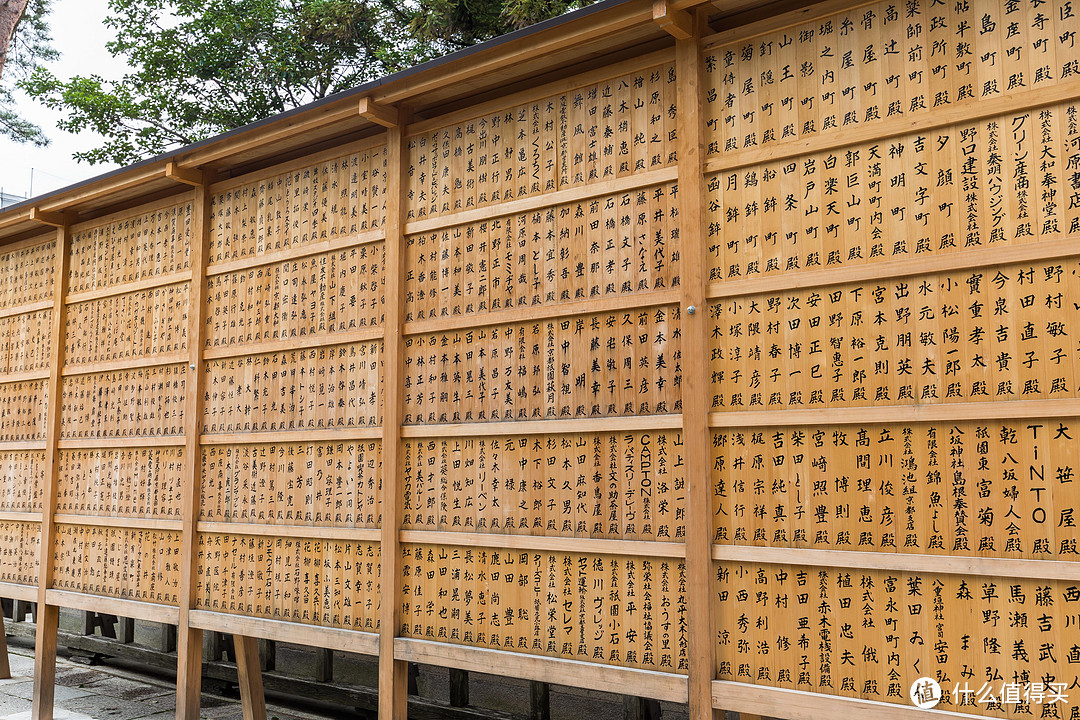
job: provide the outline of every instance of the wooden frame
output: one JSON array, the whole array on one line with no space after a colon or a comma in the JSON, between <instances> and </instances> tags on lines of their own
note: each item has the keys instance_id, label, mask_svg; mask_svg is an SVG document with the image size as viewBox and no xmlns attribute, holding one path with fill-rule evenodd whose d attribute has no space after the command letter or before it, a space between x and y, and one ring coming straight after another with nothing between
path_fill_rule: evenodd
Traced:
<instances>
[{"instance_id":1,"label":"wooden frame","mask_svg":"<svg viewBox=\"0 0 1080 720\"><path fill-rule=\"evenodd\" d=\"M1080 382L1074 353L1080 274L1080 71L1061 49L1052 62L1026 59L1080 32L1069 11L1039 18L984 0L901 17L884 2L829 0L814 5L626 0L235 133L0 215L0 320L7 336L0 357L0 540L0 594L39 602L33 720L51 720L59 606L178 624L178 720L198 719L204 631L234 635L245 720L264 720L257 638L378 656L381 718L406 717L409 662L686 702L694 720L727 710L799 720L863 712L903 719L922 715L905 704L910 671L944 678L956 657L987 668L1004 647L1031 677L1066 677L1075 663L1063 624L1073 622L1079 538L1073 483ZM946 34L972 32L973 55Z\"/></svg>"}]
</instances>

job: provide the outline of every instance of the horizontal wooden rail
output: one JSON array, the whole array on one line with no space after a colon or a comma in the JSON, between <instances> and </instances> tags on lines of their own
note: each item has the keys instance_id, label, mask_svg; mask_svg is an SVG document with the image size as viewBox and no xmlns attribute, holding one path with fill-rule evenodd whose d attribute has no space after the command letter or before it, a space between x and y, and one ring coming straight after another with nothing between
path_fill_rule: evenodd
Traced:
<instances>
[{"instance_id":1,"label":"horizontal wooden rail","mask_svg":"<svg viewBox=\"0 0 1080 720\"><path fill-rule=\"evenodd\" d=\"M414 321L405 323L403 332L407 335L418 335L427 333L461 331L504 324L564 318L575 315L630 310L636 311L644 308L670 305L678 302L681 296L678 290L663 291L599 298L594 300L564 303L523 306L507 310L486 313L464 314Z\"/></svg>"},{"instance_id":2,"label":"horizontal wooden rail","mask_svg":"<svg viewBox=\"0 0 1080 720\"><path fill-rule=\"evenodd\" d=\"M7 307L0 309L0 319L25 314L51 309L53 305L53 300L47 300Z\"/></svg>"},{"instance_id":3,"label":"horizontal wooden rail","mask_svg":"<svg viewBox=\"0 0 1080 720\"><path fill-rule=\"evenodd\" d=\"M0 522L16 522L39 523L42 521L42 512L10 511L0 511Z\"/></svg>"},{"instance_id":4,"label":"horizontal wooden rail","mask_svg":"<svg viewBox=\"0 0 1080 720\"><path fill-rule=\"evenodd\" d=\"M60 524L121 529L132 529L174 531L180 531L183 523L178 519L109 516L65 514L57 513L52 516L55 523Z\"/></svg>"},{"instance_id":5,"label":"horizontal wooden rail","mask_svg":"<svg viewBox=\"0 0 1080 720\"><path fill-rule=\"evenodd\" d=\"M936 709L924 710L911 705L887 703L833 695L744 683L717 680L712 682L712 695L714 707L765 717L778 717L787 720L821 720L825 718L848 718L863 717L875 720L968 720L980 716Z\"/></svg>"},{"instance_id":6,"label":"horizontal wooden rail","mask_svg":"<svg viewBox=\"0 0 1080 720\"><path fill-rule=\"evenodd\" d=\"M0 374L0 384L5 384L38 380L45 380L49 378L49 371L47 370L39 370L15 373L4 374Z\"/></svg>"},{"instance_id":7,"label":"horizontal wooden rail","mask_svg":"<svg viewBox=\"0 0 1080 720\"><path fill-rule=\"evenodd\" d=\"M615 195L630 192L676 180L678 175L676 166L627 176L612 180L603 181L488 206L445 214L421 220L415 220L405 224L405 235L416 235L461 225L543 209L564 204L578 202L608 195Z\"/></svg>"},{"instance_id":8,"label":"horizontal wooden rail","mask_svg":"<svg viewBox=\"0 0 1080 720\"><path fill-rule=\"evenodd\" d=\"M333 252L382 241L386 238L382 230L376 230L355 235L343 236L334 239L299 245L277 251L262 253L246 257L207 264L206 275L209 277L229 273L244 271L277 263L296 260L320 254Z\"/></svg>"},{"instance_id":9,"label":"horizontal wooden rail","mask_svg":"<svg viewBox=\"0 0 1080 720\"><path fill-rule=\"evenodd\" d=\"M1074 581L1080 580L1080 562L1068 560L1047 560L919 554L898 552L852 551L766 546L730 545L713 545L713 559L721 562L760 563L874 570L891 570L899 572L932 573Z\"/></svg>"},{"instance_id":10,"label":"horizontal wooden rail","mask_svg":"<svg viewBox=\"0 0 1080 720\"><path fill-rule=\"evenodd\" d=\"M140 357L71 365L65 365L61 374L65 377L152 367L160 367L168 365L177 365L187 361L187 351L177 352Z\"/></svg>"},{"instance_id":11,"label":"horizontal wooden rail","mask_svg":"<svg viewBox=\"0 0 1080 720\"><path fill-rule=\"evenodd\" d=\"M69 305L108 298L140 291L181 284L190 280L190 272L171 273L171 274L153 276L130 282L107 286L75 293L69 293L65 299L65 304Z\"/></svg>"},{"instance_id":12,"label":"horizontal wooden rail","mask_svg":"<svg viewBox=\"0 0 1080 720\"><path fill-rule=\"evenodd\" d=\"M825 270L779 274L732 281L720 281L709 284L709 299L723 299L758 294L765 294L816 287L826 287L852 283L901 278L916 275L959 271L1018 263L1055 260L1080 256L1080 236L1070 235L1061 239L935 254L875 263L860 264Z\"/></svg>"},{"instance_id":13,"label":"horizontal wooden rail","mask_svg":"<svg viewBox=\"0 0 1080 720\"><path fill-rule=\"evenodd\" d=\"M401 428L402 438L470 437L576 433L597 432L617 432L643 430L681 429L683 417L677 413L648 416L626 416L509 422L415 425L406 425Z\"/></svg>"},{"instance_id":14,"label":"horizontal wooden rail","mask_svg":"<svg viewBox=\"0 0 1080 720\"><path fill-rule=\"evenodd\" d=\"M376 528L355 528L335 526L315 526L279 524L273 525L238 522L199 521L196 526L199 533L253 536L319 539L349 541L376 542L380 541L380 530Z\"/></svg>"},{"instance_id":15,"label":"horizontal wooden rail","mask_svg":"<svg viewBox=\"0 0 1080 720\"><path fill-rule=\"evenodd\" d=\"M46 601L49 605L79 610L83 610L167 624L178 624L179 612L177 607L141 601L49 588L46 592Z\"/></svg>"},{"instance_id":16,"label":"horizontal wooden rail","mask_svg":"<svg viewBox=\"0 0 1080 720\"><path fill-rule=\"evenodd\" d=\"M24 451L45 450L47 443L43 440L9 441L4 441L0 442L0 452L7 451Z\"/></svg>"},{"instance_id":17,"label":"horizontal wooden rail","mask_svg":"<svg viewBox=\"0 0 1080 720\"><path fill-rule=\"evenodd\" d=\"M311 430L277 431L202 434L199 442L204 445L227 445L306 442L339 442L344 441L377 439L381 438L380 426L335 428Z\"/></svg>"},{"instance_id":18,"label":"horizontal wooden rail","mask_svg":"<svg viewBox=\"0 0 1080 720\"><path fill-rule=\"evenodd\" d=\"M4 582L0 582L0 597L8 599L30 602L36 602L38 594L37 585L26 585Z\"/></svg>"},{"instance_id":19,"label":"horizontal wooden rail","mask_svg":"<svg viewBox=\"0 0 1080 720\"><path fill-rule=\"evenodd\" d=\"M378 655L378 634L372 633L295 623L269 619L226 614L200 610L191 610L189 616L191 625L199 629L306 645L338 651L370 655Z\"/></svg>"},{"instance_id":20,"label":"horizontal wooden rail","mask_svg":"<svg viewBox=\"0 0 1080 720\"><path fill-rule=\"evenodd\" d=\"M400 542L447 546L465 546L494 548L502 550L533 550L540 551L676 558L685 558L686 550L684 543L660 542L656 541L574 537L559 537L535 535L469 533L448 531L400 530Z\"/></svg>"},{"instance_id":21,"label":"horizontal wooden rail","mask_svg":"<svg viewBox=\"0 0 1080 720\"><path fill-rule=\"evenodd\" d=\"M680 703L687 702L687 683L686 676L631 668L441 643L398 637L394 642L394 655L399 660L519 678L573 687L580 687Z\"/></svg>"},{"instance_id":22,"label":"horizontal wooden rail","mask_svg":"<svg viewBox=\"0 0 1080 720\"><path fill-rule=\"evenodd\" d=\"M184 436L170 435L151 435L147 436L123 437L60 438L58 442L59 449L98 449L175 447L185 445Z\"/></svg>"},{"instance_id":23,"label":"horizontal wooden rail","mask_svg":"<svg viewBox=\"0 0 1080 720\"><path fill-rule=\"evenodd\" d=\"M360 330L327 334L309 335L247 344L239 343L208 347L202 352L202 357L208 360L271 353L284 351L336 346L344 344L377 340L383 337L382 327L371 327Z\"/></svg>"},{"instance_id":24,"label":"horizontal wooden rail","mask_svg":"<svg viewBox=\"0 0 1080 720\"><path fill-rule=\"evenodd\" d=\"M878 406L739 412L714 412L708 417L712 428L727 428L796 425L830 425L876 423L909 423L916 422L996 420L1030 418L1080 417L1080 397L1056 400L1027 400Z\"/></svg>"}]
</instances>

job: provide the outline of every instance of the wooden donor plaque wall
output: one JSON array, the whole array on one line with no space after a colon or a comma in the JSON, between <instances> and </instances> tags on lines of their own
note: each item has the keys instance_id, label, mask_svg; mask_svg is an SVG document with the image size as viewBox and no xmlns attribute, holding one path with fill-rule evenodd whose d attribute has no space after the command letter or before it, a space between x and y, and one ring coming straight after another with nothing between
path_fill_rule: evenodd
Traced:
<instances>
[{"instance_id":1,"label":"wooden donor plaque wall","mask_svg":"<svg viewBox=\"0 0 1080 720\"><path fill-rule=\"evenodd\" d=\"M364 139L216 183L181 175L194 189L5 247L0 258L0 593L40 601L38 720L51 713L48 634L59 605L180 624L179 720L197 718L202 629L378 654L384 717L404 718L404 660L687 702L694 720L720 709L785 718L922 717L927 702L950 716L1080 718L1080 6L1073 0L839 0L711 29L700 10L657 3L651 16L678 39L670 47L444 114L364 105L387 129Z\"/></svg>"}]
</instances>

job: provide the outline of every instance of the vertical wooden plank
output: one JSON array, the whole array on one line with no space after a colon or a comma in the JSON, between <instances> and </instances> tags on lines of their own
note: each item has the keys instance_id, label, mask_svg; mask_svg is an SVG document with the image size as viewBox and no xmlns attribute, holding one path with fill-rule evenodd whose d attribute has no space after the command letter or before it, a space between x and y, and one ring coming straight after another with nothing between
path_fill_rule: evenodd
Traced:
<instances>
[{"instance_id":1,"label":"vertical wooden plank","mask_svg":"<svg viewBox=\"0 0 1080 720\"><path fill-rule=\"evenodd\" d=\"M400 607L399 596L401 568L399 528L401 520L402 501L400 495L401 427L404 381L404 354L403 327L405 304L405 239L404 235L406 178L408 158L404 128L412 113L402 107L399 113L399 124L387 130L386 211L384 264L385 308L383 362L384 369L383 396L382 477L381 565L380 590L379 717L388 720L407 720L407 663L394 658L394 640L399 622Z\"/></svg>"},{"instance_id":2,"label":"vertical wooden plank","mask_svg":"<svg viewBox=\"0 0 1080 720\"><path fill-rule=\"evenodd\" d=\"M530 707L529 720L550 720L550 709L549 684L542 682L530 681Z\"/></svg>"},{"instance_id":3,"label":"vertical wooden plank","mask_svg":"<svg viewBox=\"0 0 1080 720\"><path fill-rule=\"evenodd\" d=\"M243 720L266 720L266 710L259 656L258 639L249 636L233 635L233 640L237 666L243 716Z\"/></svg>"},{"instance_id":4,"label":"vertical wooden plank","mask_svg":"<svg viewBox=\"0 0 1080 720\"><path fill-rule=\"evenodd\" d=\"M48 402L46 414L46 444L42 492L42 516L40 541L33 705L32 720L52 720L55 685L56 657L59 608L46 604L46 592L53 580L54 560L52 549L55 526L53 519L56 503L56 489L59 472L58 442L61 424L61 390L62 370L65 360L64 332L66 323L66 304L69 254L71 235L70 227L65 225L57 228L53 284L53 305L51 323L51 353L49 369Z\"/></svg>"},{"instance_id":5,"label":"vertical wooden plank","mask_svg":"<svg viewBox=\"0 0 1080 720\"><path fill-rule=\"evenodd\" d=\"M687 511L686 532L686 574L688 581L688 661L689 719L707 720L713 717L711 683L715 675L710 583L712 563L711 558L710 437L707 394L699 389L709 387L708 340L708 318L706 294L708 260L706 256L704 179L703 175L704 143L701 102L703 75L700 39L707 20L700 8L694 16L692 37L676 41L677 106L679 115L678 158L679 216L682 286L682 324L685 371L683 386L683 436L686 452Z\"/></svg>"},{"instance_id":6,"label":"vertical wooden plank","mask_svg":"<svg viewBox=\"0 0 1080 720\"><path fill-rule=\"evenodd\" d=\"M201 356L205 338L205 325L203 321L206 288L205 269L207 261L210 221L210 195L205 183L193 190L190 254L191 274L187 323L188 374L185 386L184 413L185 448L181 503L182 521L179 604L179 623L177 629L177 691L176 720L198 720L200 712L203 632L189 626L189 613L195 602L196 546L196 531L199 508L201 477L201 450L199 438L202 431L203 395Z\"/></svg>"},{"instance_id":7,"label":"vertical wooden plank","mask_svg":"<svg viewBox=\"0 0 1080 720\"><path fill-rule=\"evenodd\" d=\"M469 675L468 671L451 668L449 672L449 699L451 707L467 707L469 704Z\"/></svg>"},{"instance_id":8,"label":"vertical wooden plank","mask_svg":"<svg viewBox=\"0 0 1080 720\"><path fill-rule=\"evenodd\" d=\"M316 682L331 682L333 679L333 662L334 656L332 650L324 648L315 648L315 671L314 673Z\"/></svg>"}]
</instances>

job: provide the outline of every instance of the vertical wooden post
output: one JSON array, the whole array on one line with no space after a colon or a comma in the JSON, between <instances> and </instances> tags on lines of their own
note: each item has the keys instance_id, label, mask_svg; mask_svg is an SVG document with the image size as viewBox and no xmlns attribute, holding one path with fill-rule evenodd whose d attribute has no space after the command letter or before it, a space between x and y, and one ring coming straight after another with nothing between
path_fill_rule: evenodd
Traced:
<instances>
[{"instance_id":1,"label":"vertical wooden post","mask_svg":"<svg viewBox=\"0 0 1080 720\"><path fill-rule=\"evenodd\" d=\"M126 644L134 643L135 635L135 620L132 618L120 618L121 631L120 632L120 641Z\"/></svg>"},{"instance_id":2,"label":"vertical wooden post","mask_svg":"<svg viewBox=\"0 0 1080 720\"><path fill-rule=\"evenodd\" d=\"M529 720L550 720L550 696L548 683L542 682L530 681L530 707Z\"/></svg>"},{"instance_id":3,"label":"vertical wooden post","mask_svg":"<svg viewBox=\"0 0 1080 720\"><path fill-rule=\"evenodd\" d=\"M201 355L205 334L205 270L209 244L210 216L210 194L204 177L202 184L194 188L189 262L191 270L187 324L188 364L184 411L185 446L181 504L182 522L177 663L177 691L176 720L199 720L202 672L202 650L203 632L189 626L189 614L195 602L196 545L201 479L200 469L201 461L200 435L202 431L203 400Z\"/></svg>"},{"instance_id":4,"label":"vertical wooden post","mask_svg":"<svg viewBox=\"0 0 1080 720\"><path fill-rule=\"evenodd\" d=\"M164 653L176 652L177 648L177 626L169 624L161 624L160 629L159 650Z\"/></svg>"},{"instance_id":5,"label":"vertical wooden post","mask_svg":"<svg viewBox=\"0 0 1080 720\"><path fill-rule=\"evenodd\" d=\"M50 357L46 422L46 443L41 495L42 499L42 514L40 538L37 612L36 621L34 686L32 720L52 720L55 685L56 657L59 607L47 605L46 594L52 582L54 569L53 540L55 529L54 518L59 468L58 442L61 426L62 371L65 360L66 299L68 283L68 268L71 232L69 223L57 225L53 285L53 304L50 333Z\"/></svg>"},{"instance_id":6,"label":"vertical wooden post","mask_svg":"<svg viewBox=\"0 0 1080 720\"><path fill-rule=\"evenodd\" d=\"M276 669L276 642L272 640L262 639L258 640L260 662L259 666L262 671L271 671Z\"/></svg>"},{"instance_id":7,"label":"vertical wooden post","mask_svg":"<svg viewBox=\"0 0 1080 720\"><path fill-rule=\"evenodd\" d=\"M265 698L263 689L260 665L258 640L249 636L233 635L233 640L237 666L243 716L244 720L265 720L266 716Z\"/></svg>"},{"instance_id":8,"label":"vertical wooden post","mask_svg":"<svg viewBox=\"0 0 1080 720\"><path fill-rule=\"evenodd\" d=\"M334 656L332 650L325 648L315 648L315 669L314 673L316 682L331 682L333 679L333 662Z\"/></svg>"},{"instance_id":9,"label":"vertical wooden post","mask_svg":"<svg viewBox=\"0 0 1080 720\"><path fill-rule=\"evenodd\" d=\"M0 680L11 678L6 639L6 633L4 623L3 611L0 611Z\"/></svg>"},{"instance_id":10,"label":"vertical wooden post","mask_svg":"<svg viewBox=\"0 0 1080 720\"><path fill-rule=\"evenodd\" d=\"M703 170L704 148L701 100L703 77L700 41L706 17L699 8L693 18L690 37L676 40L677 105L679 116L678 163L679 223L681 252L683 349L685 368L683 388L683 439L686 450L687 499L686 572L688 583L688 654L689 716L691 720L707 720L713 717L711 683L715 676L710 581L712 572L711 545L712 541L709 486L711 441L708 423L708 395L704 390L709 385L708 346L708 318L706 294L705 199Z\"/></svg>"},{"instance_id":11,"label":"vertical wooden post","mask_svg":"<svg viewBox=\"0 0 1080 720\"><path fill-rule=\"evenodd\" d=\"M467 707L469 704L469 674L467 671L450 668L449 673L449 702L452 707Z\"/></svg>"},{"instance_id":12,"label":"vertical wooden post","mask_svg":"<svg viewBox=\"0 0 1080 720\"><path fill-rule=\"evenodd\" d=\"M400 458L404 352L403 330L405 297L404 290L404 236L406 177L408 157L404 127L411 113L403 109L398 115L398 124L388 127L387 136L386 209L384 267L386 293L383 354L384 376L383 386L382 487L379 678L379 718L383 720L407 720L407 662L395 660L394 643L400 616L399 594L401 571L399 526L401 520L400 475Z\"/></svg>"}]
</instances>

